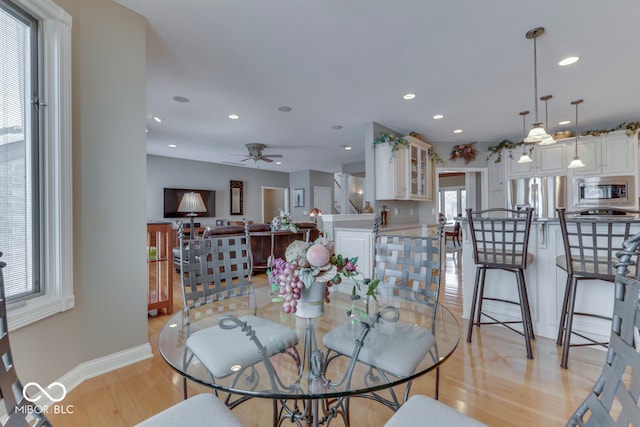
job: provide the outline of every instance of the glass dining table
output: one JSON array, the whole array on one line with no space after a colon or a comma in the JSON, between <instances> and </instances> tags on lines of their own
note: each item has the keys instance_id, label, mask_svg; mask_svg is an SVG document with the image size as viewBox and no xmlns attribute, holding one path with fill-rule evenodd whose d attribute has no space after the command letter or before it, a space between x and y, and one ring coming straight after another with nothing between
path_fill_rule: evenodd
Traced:
<instances>
[{"instance_id":1,"label":"glass dining table","mask_svg":"<svg viewBox=\"0 0 640 427\"><path fill-rule=\"evenodd\" d=\"M409 290L378 288L376 299L366 298L354 299L343 284L333 287L322 315L312 319L284 313L281 303L273 302L267 286L256 286L254 295L223 300L190 310L189 322L182 310L174 314L163 327L159 336L159 349L164 360L177 372L187 379L239 398L234 403L226 402L231 408L249 398L264 398L273 400L273 425L279 425L286 419L298 426L328 425L339 416L349 425L349 398L356 396L368 397L381 402L395 410L402 404L403 398L396 399L392 387L409 382L437 368L453 353L459 343L460 333L458 320L450 310L439 304L426 304L419 295ZM215 326L232 329L243 324L241 317L255 314L259 317L278 322L296 331L299 339L296 347L262 360L250 367L238 367L235 372L222 378L212 376L202 364L192 356L187 344L187 338L197 331ZM381 335L368 332L399 321L405 327L401 330L418 330L432 335L428 354L418 361L415 369L401 373L392 373L371 364L371 356L366 364L355 353L339 354L328 350L324 344L325 335L337 328L350 331L354 348L361 342L367 343L367 338L380 340ZM375 347L381 360L393 360L397 347L391 342L378 342ZM387 313L378 318L364 313ZM383 393L390 393L391 398L381 397ZM342 285L345 289L335 290Z\"/></svg>"}]
</instances>

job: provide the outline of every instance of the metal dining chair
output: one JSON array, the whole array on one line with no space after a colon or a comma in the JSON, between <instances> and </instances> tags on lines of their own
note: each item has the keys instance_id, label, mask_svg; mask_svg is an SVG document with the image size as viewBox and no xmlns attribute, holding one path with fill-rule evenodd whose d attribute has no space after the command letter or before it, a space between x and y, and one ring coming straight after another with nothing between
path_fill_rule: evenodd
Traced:
<instances>
[{"instance_id":1,"label":"metal dining chair","mask_svg":"<svg viewBox=\"0 0 640 427\"><path fill-rule=\"evenodd\" d=\"M34 404L25 397L25 390L17 375L11 349L9 335L6 304L4 279L2 270L7 264L0 261L0 363L0 395L4 404L5 415L2 419L2 425L9 427L50 427L51 425L42 409L39 410Z\"/></svg>"},{"instance_id":2,"label":"metal dining chair","mask_svg":"<svg viewBox=\"0 0 640 427\"><path fill-rule=\"evenodd\" d=\"M567 369L570 347L598 345L606 347L608 342L602 341L574 328L573 320L576 315L602 319L610 321L610 316L582 311L576 311L576 298L580 281L601 280L614 283L616 274L615 265L617 261L616 254L622 247L622 242L639 230L638 218L639 210L616 210L617 215L593 216L594 212L615 213L607 208L593 208L571 211L561 208L558 211L564 249L564 254L556 257L556 266L567 273L563 302L560 317L556 344L562 347L561 367ZM631 268L635 271L638 256L633 256ZM580 337L581 341L577 343L571 343L572 335ZM585 289L580 292L589 291Z\"/></svg>"},{"instance_id":3,"label":"metal dining chair","mask_svg":"<svg viewBox=\"0 0 640 427\"><path fill-rule=\"evenodd\" d=\"M387 381L389 377L409 377L424 358L429 354L436 362L439 358L433 331L411 324L393 314L393 307L385 307L373 317L378 325L373 325L364 339L358 343L353 339L359 327L357 323L349 322L334 329L325 335L323 341L326 347L335 354L328 356L329 362L340 355L348 355L369 366L371 377L381 377ZM439 298L442 269L442 248L444 224L441 224L437 236L426 237L380 235L376 236L374 277L380 280L377 290L379 295L401 288L409 289L412 300L421 302L434 317ZM402 397L398 398L393 389L389 390L391 396L387 398L375 393L364 396L380 402L395 410L408 399L412 381L408 381ZM437 399L439 389L439 368L436 368L435 395Z\"/></svg>"},{"instance_id":4,"label":"metal dining chair","mask_svg":"<svg viewBox=\"0 0 640 427\"><path fill-rule=\"evenodd\" d=\"M531 341L535 338L524 272L528 264L533 261L533 256L527 252L533 209L529 208L524 210L492 209L475 212L471 209L467 209L467 213L473 250L473 255L476 266L476 272L468 327L467 342L471 343L474 324L479 327L483 324L499 324L525 337L526 352L528 360L533 358ZM501 270L515 273L518 301L505 298L499 296L493 297L485 295L485 283L487 270ZM520 307L521 320L508 320L496 318L494 314L482 309L485 300L516 305ZM522 324L522 331L514 328L511 324ZM483 315L490 320L483 320Z\"/></svg>"},{"instance_id":5,"label":"metal dining chair","mask_svg":"<svg viewBox=\"0 0 640 427\"><path fill-rule=\"evenodd\" d=\"M247 311L253 313L238 319L250 327L257 338L265 344L263 349L246 335L243 328L225 328L215 325L191 334L186 341L187 352L184 357L185 370L195 356L206 368L214 384L216 379L234 375L238 376L247 375L248 380L253 375L259 375L253 366L262 360L262 350L269 356L284 352L299 360L295 345L299 342L296 331L279 323L256 316L256 301L251 277L252 265L249 233L238 236L227 236L183 241L182 232L180 236L181 260L189 259L188 263L181 262L180 268L184 308L185 323L189 325L192 316L201 314L201 310L194 310L205 305L244 296L243 302L248 304ZM228 395L224 402L231 408L248 398L242 397L232 403ZM184 394L187 398L186 377L183 377Z\"/></svg>"},{"instance_id":6,"label":"metal dining chair","mask_svg":"<svg viewBox=\"0 0 640 427\"><path fill-rule=\"evenodd\" d=\"M244 427L240 420L216 397L213 394L203 393L188 398L142 422L134 427L167 427L186 426L197 427L201 426L222 427Z\"/></svg>"},{"instance_id":7,"label":"metal dining chair","mask_svg":"<svg viewBox=\"0 0 640 427\"><path fill-rule=\"evenodd\" d=\"M636 336L640 327L640 282L637 276L636 262L640 240L640 232L625 240L618 253L619 261L616 266L613 319L606 358L601 373L592 390L572 415L566 427L582 426L589 427L640 425L640 407L638 403L640 396L640 354L637 350Z\"/></svg>"},{"instance_id":8,"label":"metal dining chair","mask_svg":"<svg viewBox=\"0 0 640 427\"><path fill-rule=\"evenodd\" d=\"M450 407L434 399L421 395L414 395L385 423L384 427L487 427L486 425L457 411Z\"/></svg>"}]
</instances>

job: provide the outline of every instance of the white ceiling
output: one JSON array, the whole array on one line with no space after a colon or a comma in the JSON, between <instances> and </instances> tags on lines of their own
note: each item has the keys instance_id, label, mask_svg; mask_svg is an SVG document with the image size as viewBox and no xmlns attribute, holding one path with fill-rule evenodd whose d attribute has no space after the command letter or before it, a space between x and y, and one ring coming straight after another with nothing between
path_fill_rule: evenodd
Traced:
<instances>
[{"instance_id":1,"label":"white ceiling","mask_svg":"<svg viewBox=\"0 0 640 427\"><path fill-rule=\"evenodd\" d=\"M517 141L522 138L521 110L530 110L527 126L534 120L533 40L525 38L525 32L541 25L546 33L537 39L538 95L554 95L548 103L549 130L574 129L575 109L569 102L582 98L579 114L580 130L610 128L624 121L640 120L640 63L639 34L640 0L539 0L535 1L491 0L197 0L115 0L147 18L147 152L153 154L214 162L239 162L246 153L245 143L266 143L264 154L283 154L282 164L259 162L259 168L289 172L310 169L338 173L342 163L363 161L365 124L375 121L404 134L414 130L431 142L466 143L472 141L496 143L505 138ZM558 67L558 60L575 55L582 59L569 67ZM405 102L401 95L412 91L418 98ZM539 102L540 121L545 119L544 102ZM189 103L175 102L174 96L188 97ZM291 106L292 112L278 112L278 106ZM572 119L572 125L560 127L557 122ZM446 115L441 121L431 119L437 112ZM161 125L152 120L153 114L163 118ZM239 114L240 120L229 120L228 114ZM465 130L462 134L452 134L458 128ZM256 167L252 160L241 164ZM344 144L355 148L344 152Z\"/></svg>"}]
</instances>

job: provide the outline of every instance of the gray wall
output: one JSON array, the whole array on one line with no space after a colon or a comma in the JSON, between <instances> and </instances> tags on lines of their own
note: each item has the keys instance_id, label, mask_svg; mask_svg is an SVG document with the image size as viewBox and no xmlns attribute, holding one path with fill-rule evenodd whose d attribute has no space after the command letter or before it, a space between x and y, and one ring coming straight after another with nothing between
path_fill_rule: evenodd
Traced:
<instances>
[{"instance_id":1,"label":"gray wall","mask_svg":"<svg viewBox=\"0 0 640 427\"><path fill-rule=\"evenodd\" d=\"M293 172L289 174L289 184L292 191L290 193L290 214L295 221L311 221L308 212L314 207L313 192L313 187L318 186L331 188L332 194L331 200L334 200L333 190L334 174L310 170L305 171ZM293 190L298 188L304 189L304 207L294 207Z\"/></svg>"},{"instance_id":2,"label":"gray wall","mask_svg":"<svg viewBox=\"0 0 640 427\"><path fill-rule=\"evenodd\" d=\"M18 372L24 382L32 381L48 384L84 362L147 343L146 278L146 176L145 117L146 113L145 56L145 21L139 16L109 0L56 0L72 17L72 85L73 103L72 116L74 252L73 262L75 307L69 310L12 332L11 340Z\"/></svg>"},{"instance_id":3,"label":"gray wall","mask_svg":"<svg viewBox=\"0 0 640 427\"><path fill-rule=\"evenodd\" d=\"M262 186L289 188L289 173L266 171L261 169L246 167L240 167L189 160L147 155L147 218L151 220L163 220L163 191L164 187L173 188L184 188L210 190L216 190L216 218L196 218L195 222L200 222L202 227L215 225L215 219L240 220L245 217L256 222L261 222L262 216ZM230 215L230 180L239 180L243 182L244 215Z\"/></svg>"}]
</instances>

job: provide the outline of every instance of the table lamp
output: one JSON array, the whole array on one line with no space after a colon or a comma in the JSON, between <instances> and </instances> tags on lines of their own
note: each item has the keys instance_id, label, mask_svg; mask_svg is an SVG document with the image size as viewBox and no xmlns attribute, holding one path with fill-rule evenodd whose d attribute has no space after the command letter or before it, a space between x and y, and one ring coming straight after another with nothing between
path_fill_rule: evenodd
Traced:
<instances>
[{"instance_id":1,"label":"table lamp","mask_svg":"<svg viewBox=\"0 0 640 427\"><path fill-rule=\"evenodd\" d=\"M318 225L317 224L317 216L321 216L322 215L322 211L319 209L314 207L309 213L310 216L314 218L314 224Z\"/></svg>"},{"instance_id":2,"label":"table lamp","mask_svg":"<svg viewBox=\"0 0 640 427\"><path fill-rule=\"evenodd\" d=\"M180 203L178 208L178 212L188 212L187 215L190 219L190 239L194 239L194 218L198 212L206 212L207 210L200 193L190 192L186 192L183 196Z\"/></svg>"}]
</instances>

